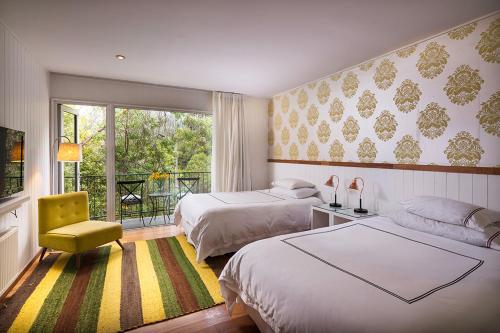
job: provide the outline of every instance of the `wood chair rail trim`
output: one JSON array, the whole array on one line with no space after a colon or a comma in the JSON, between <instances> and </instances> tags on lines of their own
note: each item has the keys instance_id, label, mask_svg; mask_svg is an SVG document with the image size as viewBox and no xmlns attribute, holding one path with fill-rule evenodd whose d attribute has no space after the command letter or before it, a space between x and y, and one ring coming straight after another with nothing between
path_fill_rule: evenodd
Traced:
<instances>
[{"instance_id":1,"label":"wood chair rail trim","mask_svg":"<svg viewBox=\"0 0 500 333\"><path fill-rule=\"evenodd\" d=\"M500 175L500 167L479 167L457 166L435 165L402 164L382 163L345 162L321 161L293 160L273 159L268 159L268 162L275 163L300 164L309 165L332 166L349 167L372 168L386 169L405 170L440 172L454 173L477 174L496 175Z\"/></svg>"}]
</instances>

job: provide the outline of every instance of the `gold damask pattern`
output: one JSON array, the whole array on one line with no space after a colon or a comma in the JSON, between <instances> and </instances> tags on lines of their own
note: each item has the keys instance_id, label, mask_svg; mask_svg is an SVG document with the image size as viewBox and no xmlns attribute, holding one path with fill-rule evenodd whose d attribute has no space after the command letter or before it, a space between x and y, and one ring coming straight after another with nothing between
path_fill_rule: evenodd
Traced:
<instances>
[{"instance_id":1,"label":"gold damask pattern","mask_svg":"<svg viewBox=\"0 0 500 333\"><path fill-rule=\"evenodd\" d=\"M280 145L278 144L274 146L273 151L273 158L278 159L282 158L282 149Z\"/></svg>"},{"instance_id":2,"label":"gold damask pattern","mask_svg":"<svg viewBox=\"0 0 500 333\"><path fill-rule=\"evenodd\" d=\"M307 127L303 124L299 127L298 132L298 140L300 144L305 144L308 138L308 131Z\"/></svg>"},{"instance_id":3,"label":"gold damask pattern","mask_svg":"<svg viewBox=\"0 0 500 333\"><path fill-rule=\"evenodd\" d=\"M404 135L401 140L397 142L396 148L394 150L394 154L398 163L405 164L415 164L419 161L422 151L419 145L418 141L414 140L411 135Z\"/></svg>"},{"instance_id":4,"label":"gold damask pattern","mask_svg":"<svg viewBox=\"0 0 500 333\"><path fill-rule=\"evenodd\" d=\"M355 95L357 91L359 84L359 80L356 74L352 73L354 72L349 72L344 79L342 85L342 90L345 96L349 98Z\"/></svg>"},{"instance_id":5,"label":"gold damask pattern","mask_svg":"<svg viewBox=\"0 0 500 333\"><path fill-rule=\"evenodd\" d=\"M374 62L375 61L369 61L364 63L359 66L360 70L367 72L365 71L367 71L373 66Z\"/></svg>"},{"instance_id":6,"label":"gold damask pattern","mask_svg":"<svg viewBox=\"0 0 500 333\"><path fill-rule=\"evenodd\" d=\"M374 125L374 129L376 134L379 139L383 141L387 141L391 139L394 135L396 131L398 123L397 123L395 116L388 111L384 109L376 119L376 121Z\"/></svg>"},{"instance_id":7,"label":"gold damask pattern","mask_svg":"<svg viewBox=\"0 0 500 333\"><path fill-rule=\"evenodd\" d=\"M406 78L402 83L400 87L398 87L395 95L393 99L399 111L404 112L402 113L407 113L415 109L420 99L421 94L422 94L418 86L418 84Z\"/></svg>"},{"instance_id":8,"label":"gold damask pattern","mask_svg":"<svg viewBox=\"0 0 500 333\"><path fill-rule=\"evenodd\" d=\"M268 143L270 146L274 145L274 132L273 130L269 130L268 133Z\"/></svg>"},{"instance_id":9,"label":"gold damask pattern","mask_svg":"<svg viewBox=\"0 0 500 333\"><path fill-rule=\"evenodd\" d=\"M330 78L334 81L338 81L341 77L342 73L340 72L338 73L336 73L330 76Z\"/></svg>"},{"instance_id":10,"label":"gold damask pattern","mask_svg":"<svg viewBox=\"0 0 500 333\"><path fill-rule=\"evenodd\" d=\"M376 69L376 71L373 78L377 87L382 90L387 90L393 83L397 74L397 70L393 62L385 58L379 65Z\"/></svg>"},{"instance_id":11,"label":"gold damask pattern","mask_svg":"<svg viewBox=\"0 0 500 333\"><path fill-rule=\"evenodd\" d=\"M344 107L342 101L338 98L336 96L330 106L329 114L332 121L336 123L340 121L343 115L344 111Z\"/></svg>"},{"instance_id":12,"label":"gold damask pattern","mask_svg":"<svg viewBox=\"0 0 500 333\"><path fill-rule=\"evenodd\" d=\"M297 102L299 107L302 109L303 109L306 107L308 100L308 96L307 92L303 89L301 89L299 93Z\"/></svg>"},{"instance_id":13,"label":"gold damask pattern","mask_svg":"<svg viewBox=\"0 0 500 333\"><path fill-rule=\"evenodd\" d=\"M339 140L335 139L331 145L329 150L329 154L331 161L338 162L342 161L344 157L345 153L343 146Z\"/></svg>"},{"instance_id":14,"label":"gold damask pattern","mask_svg":"<svg viewBox=\"0 0 500 333\"><path fill-rule=\"evenodd\" d=\"M317 83L318 82L310 82L312 83L308 83L307 86L308 88L312 90L316 87Z\"/></svg>"},{"instance_id":15,"label":"gold damask pattern","mask_svg":"<svg viewBox=\"0 0 500 333\"><path fill-rule=\"evenodd\" d=\"M435 42L430 42L426 47L424 51L420 53L419 59L416 66L423 78L432 79L442 73L449 58L449 54L446 50L444 45L441 45Z\"/></svg>"},{"instance_id":16,"label":"gold damask pattern","mask_svg":"<svg viewBox=\"0 0 500 333\"><path fill-rule=\"evenodd\" d=\"M269 103L268 106L268 117L272 117L274 113L274 106L275 102L271 102L273 103Z\"/></svg>"},{"instance_id":17,"label":"gold damask pattern","mask_svg":"<svg viewBox=\"0 0 500 333\"><path fill-rule=\"evenodd\" d=\"M351 142L355 141L359 133L360 128L357 121L354 117L350 116L349 116L344 123L343 127L342 128L342 132L344 137L347 142Z\"/></svg>"},{"instance_id":18,"label":"gold damask pattern","mask_svg":"<svg viewBox=\"0 0 500 333\"><path fill-rule=\"evenodd\" d=\"M313 161L318 160L319 155L319 151L318 147L315 142L311 142L308 147L307 150L307 155L309 160Z\"/></svg>"},{"instance_id":19,"label":"gold damask pattern","mask_svg":"<svg viewBox=\"0 0 500 333\"><path fill-rule=\"evenodd\" d=\"M433 102L428 104L424 110L420 112L417 122L418 127L421 133L426 137L430 139L434 139L442 135L447 127L450 120L450 118L447 114L445 108L440 106L437 103Z\"/></svg>"},{"instance_id":20,"label":"gold damask pattern","mask_svg":"<svg viewBox=\"0 0 500 333\"><path fill-rule=\"evenodd\" d=\"M490 97L486 102L481 103L481 110L476 116L485 132L500 137L500 91L498 91Z\"/></svg>"},{"instance_id":21,"label":"gold damask pattern","mask_svg":"<svg viewBox=\"0 0 500 333\"><path fill-rule=\"evenodd\" d=\"M281 109L283 113L287 113L289 109L289 99L287 95L284 95L281 101Z\"/></svg>"},{"instance_id":22,"label":"gold damask pattern","mask_svg":"<svg viewBox=\"0 0 500 333\"><path fill-rule=\"evenodd\" d=\"M368 60L350 69L339 72L273 97L269 107L269 127L268 140L271 156L294 159L307 158L312 160L325 157L333 161L344 161L351 158L347 149L356 149L359 159L366 162L445 164L475 166L484 164L488 166L500 164L495 148L500 146L500 90L495 86L500 68L492 64L500 64L500 14L458 27L420 44L412 44L375 60ZM391 106L398 108L399 112L392 111ZM473 129L481 128L478 135ZM393 156L387 162L385 156Z\"/></svg>"},{"instance_id":23,"label":"gold damask pattern","mask_svg":"<svg viewBox=\"0 0 500 333\"><path fill-rule=\"evenodd\" d=\"M307 112L307 117L308 123L312 126L314 126L315 125L317 121L319 116L319 112L317 108L313 103L309 108Z\"/></svg>"},{"instance_id":24,"label":"gold damask pattern","mask_svg":"<svg viewBox=\"0 0 500 333\"><path fill-rule=\"evenodd\" d=\"M330 87L326 81L322 81L319 86L317 94L317 97L320 104L324 104L328 101L330 94Z\"/></svg>"},{"instance_id":25,"label":"gold damask pattern","mask_svg":"<svg viewBox=\"0 0 500 333\"><path fill-rule=\"evenodd\" d=\"M325 143L329 140L331 132L330 127L327 122L323 120L320 124L317 131L317 136L320 143Z\"/></svg>"},{"instance_id":26,"label":"gold damask pattern","mask_svg":"<svg viewBox=\"0 0 500 333\"><path fill-rule=\"evenodd\" d=\"M467 65L462 65L457 68L453 74L448 77L448 81L444 89L446 94L452 103L459 105L464 105L474 100L477 96L484 81L479 74L479 70L473 69Z\"/></svg>"},{"instance_id":27,"label":"gold damask pattern","mask_svg":"<svg viewBox=\"0 0 500 333\"><path fill-rule=\"evenodd\" d=\"M481 33L481 37L475 48L483 59L484 61L492 63L500 63L500 18L496 18L489 26L487 30Z\"/></svg>"},{"instance_id":28,"label":"gold damask pattern","mask_svg":"<svg viewBox=\"0 0 500 333\"><path fill-rule=\"evenodd\" d=\"M412 45L405 48L401 49L395 52L401 58L407 58L415 52L417 45Z\"/></svg>"},{"instance_id":29,"label":"gold damask pattern","mask_svg":"<svg viewBox=\"0 0 500 333\"><path fill-rule=\"evenodd\" d=\"M376 148L375 143L368 138L365 138L360 144L357 151L358 157L360 161L360 162L369 163L374 162L375 159L378 152Z\"/></svg>"},{"instance_id":30,"label":"gold damask pattern","mask_svg":"<svg viewBox=\"0 0 500 333\"><path fill-rule=\"evenodd\" d=\"M374 113L377 103L377 101L375 97L375 94L368 90L365 90L360 97L358 102L357 104L357 108L360 115L364 118L368 118Z\"/></svg>"},{"instance_id":31,"label":"gold damask pattern","mask_svg":"<svg viewBox=\"0 0 500 333\"><path fill-rule=\"evenodd\" d=\"M460 131L454 138L449 140L448 145L444 152L449 162L453 166L477 166L481 158L484 151L481 146L479 139L473 137L470 133L465 131Z\"/></svg>"},{"instance_id":32,"label":"gold damask pattern","mask_svg":"<svg viewBox=\"0 0 500 333\"><path fill-rule=\"evenodd\" d=\"M284 127L281 133L281 140L284 145L287 145L289 143L290 137L290 132L288 128L286 127Z\"/></svg>"},{"instance_id":33,"label":"gold damask pattern","mask_svg":"<svg viewBox=\"0 0 500 333\"><path fill-rule=\"evenodd\" d=\"M448 35L451 39L458 40L462 40L472 33L475 29L477 26L477 22L472 22L472 23L465 25L462 26L449 32L448 31Z\"/></svg>"},{"instance_id":34,"label":"gold damask pattern","mask_svg":"<svg viewBox=\"0 0 500 333\"><path fill-rule=\"evenodd\" d=\"M282 124L282 118L280 114L278 112L276 115L275 113L274 120L274 128L275 130L279 130L281 128Z\"/></svg>"},{"instance_id":35,"label":"gold damask pattern","mask_svg":"<svg viewBox=\"0 0 500 333\"><path fill-rule=\"evenodd\" d=\"M298 148L297 144L293 143L292 143L289 148L289 155L290 159L295 160L297 160L299 152L298 153Z\"/></svg>"},{"instance_id":36,"label":"gold damask pattern","mask_svg":"<svg viewBox=\"0 0 500 333\"><path fill-rule=\"evenodd\" d=\"M289 116L289 123L291 128L296 128L298 124L299 118L297 111L296 112L295 110L291 112Z\"/></svg>"}]
</instances>

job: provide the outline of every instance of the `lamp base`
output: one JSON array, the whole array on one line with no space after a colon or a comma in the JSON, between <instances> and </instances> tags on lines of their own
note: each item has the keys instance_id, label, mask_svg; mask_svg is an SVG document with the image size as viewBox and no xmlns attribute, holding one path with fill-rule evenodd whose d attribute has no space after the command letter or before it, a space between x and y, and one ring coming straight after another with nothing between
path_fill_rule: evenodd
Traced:
<instances>
[{"instance_id":1,"label":"lamp base","mask_svg":"<svg viewBox=\"0 0 500 333\"><path fill-rule=\"evenodd\" d=\"M342 207L342 205L338 203L334 202L335 203L330 203L329 205L330 207L334 207L337 208Z\"/></svg>"},{"instance_id":2,"label":"lamp base","mask_svg":"<svg viewBox=\"0 0 500 333\"><path fill-rule=\"evenodd\" d=\"M356 208L355 207L354 212L359 213L368 213L368 210L363 208Z\"/></svg>"}]
</instances>

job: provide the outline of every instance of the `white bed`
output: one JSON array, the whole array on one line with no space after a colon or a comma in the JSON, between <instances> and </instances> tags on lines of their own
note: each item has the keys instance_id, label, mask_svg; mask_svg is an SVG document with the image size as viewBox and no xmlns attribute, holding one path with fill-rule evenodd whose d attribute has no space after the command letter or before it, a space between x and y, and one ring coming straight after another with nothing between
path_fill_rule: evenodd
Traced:
<instances>
[{"instance_id":1,"label":"white bed","mask_svg":"<svg viewBox=\"0 0 500 333\"><path fill-rule=\"evenodd\" d=\"M500 332L500 252L405 228L384 217L376 217L355 222L262 240L245 246L231 258L220 276L221 289L229 311L238 299L244 302L253 317L263 331L290 332Z\"/></svg>"},{"instance_id":2,"label":"white bed","mask_svg":"<svg viewBox=\"0 0 500 333\"><path fill-rule=\"evenodd\" d=\"M268 190L260 191L236 192L228 192L197 194L192 194L185 197L176 206L174 214L176 224L182 226L189 242L196 248L197 260L200 261L210 256L215 256L236 251L245 245L261 239L310 229L311 215L310 217L311 205L323 203L318 197L310 197L302 199L296 199L288 196L272 193Z\"/></svg>"}]
</instances>

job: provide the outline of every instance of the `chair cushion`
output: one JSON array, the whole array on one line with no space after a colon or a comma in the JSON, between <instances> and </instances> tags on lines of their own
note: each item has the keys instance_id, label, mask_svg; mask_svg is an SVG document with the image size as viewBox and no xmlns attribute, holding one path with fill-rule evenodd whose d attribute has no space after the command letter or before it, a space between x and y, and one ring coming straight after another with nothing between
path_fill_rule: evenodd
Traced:
<instances>
[{"instance_id":1,"label":"chair cushion","mask_svg":"<svg viewBox=\"0 0 500 333\"><path fill-rule=\"evenodd\" d=\"M96 247L118 239L122 237L122 228L119 223L95 221L85 221L68 225L48 231L48 232L39 236L39 240L40 246L73 253L79 253L87 251Z\"/></svg>"},{"instance_id":2,"label":"chair cushion","mask_svg":"<svg viewBox=\"0 0 500 333\"><path fill-rule=\"evenodd\" d=\"M132 195L133 194L129 194L121 197L121 200L123 204L127 204L131 205L140 203L142 198L141 197L141 196L136 194Z\"/></svg>"}]
</instances>

